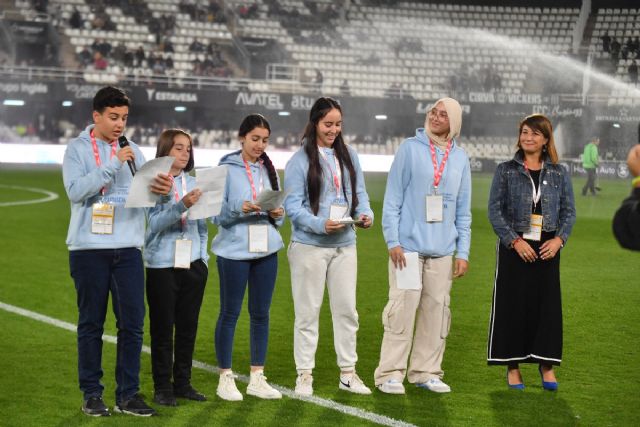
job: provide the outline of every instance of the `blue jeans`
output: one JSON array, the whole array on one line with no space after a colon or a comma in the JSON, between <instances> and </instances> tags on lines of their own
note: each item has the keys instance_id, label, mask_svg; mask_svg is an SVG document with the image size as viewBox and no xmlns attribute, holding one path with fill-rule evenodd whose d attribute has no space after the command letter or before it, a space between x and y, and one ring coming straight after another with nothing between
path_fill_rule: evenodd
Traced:
<instances>
[{"instance_id":1,"label":"blue jeans","mask_svg":"<svg viewBox=\"0 0 640 427\"><path fill-rule=\"evenodd\" d=\"M263 366L265 362L269 329L269 313L277 272L277 252L262 258L251 260L232 260L217 256L217 264L220 280L220 312L217 322L215 334L215 344L219 367L223 369L230 369L232 365L232 354L235 329L242 305L247 282L249 289L248 309L250 317L250 340L251 366Z\"/></svg>"},{"instance_id":2,"label":"blue jeans","mask_svg":"<svg viewBox=\"0 0 640 427\"><path fill-rule=\"evenodd\" d=\"M69 257L71 275L75 283L79 315L77 331L79 384L85 399L102 395L104 387L100 382L103 375L101 363L102 353L102 338L110 291L112 296L112 305L116 320L117 334L117 355L115 377L117 385L116 392L116 404L127 400L139 391L140 357L143 339L143 326L145 313L144 292L144 270L141 251L135 248L84 250L70 251Z\"/></svg>"}]
</instances>

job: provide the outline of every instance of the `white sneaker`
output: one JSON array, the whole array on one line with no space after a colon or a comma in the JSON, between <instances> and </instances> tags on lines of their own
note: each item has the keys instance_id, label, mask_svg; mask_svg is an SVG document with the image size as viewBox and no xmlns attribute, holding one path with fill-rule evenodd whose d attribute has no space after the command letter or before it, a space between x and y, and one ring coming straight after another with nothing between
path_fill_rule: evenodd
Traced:
<instances>
[{"instance_id":1,"label":"white sneaker","mask_svg":"<svg viewBox=\"0 0 640 427\"><path fill-rule=\"evenodd\" d=\"M405 394L405 389L402 383L396 379L392 378L381 384L377 386L380 391L385 393L392 394Z\"/></svg>"},{"instance_id":2,"label":"white sneaker","mask_svg":"<svg viewBox=\"0 0 640 427\"><path fill-rule=\"evenodd\" d=\"M242 401L243 397L237 388L234 379L238 377L232 373L234 372L228 371L220 374L220 378L216 394L221 398L228 401Z\"/></svg>"},{"instance_id":3,"label":"white sneaker","mask_svg":"<svg viewBox=\"0 0 640 427\"><path fill-rule=\"evenodd\" d=\"M440 393L446 393L451 392L451 388L445 383L438 378L432 378L427 381L423 383L416 383L417 387L425 388L433 392Z\"/></svg>"},{"instance_id":4,"label":"white sneaker","mask_svg":"<svg viewBox=\"0 0 640 427\"><path fill-rule=\"evenodd\" d=\"M247 388L247 394L255 396L264 399L281 399L282 395L280 392L269 385L266 380L267 379L264 375L263 371L257 371L255 372L251 372L250 376L250 380L249 384Z\"/></svg>"},{"instance_id":5,"label":"white sneaker","mask_svg":"<svg viewBox=\"0 0 640 427\"><path fill-rule=\"evenodd\" d=\"M365 385L355 372L347 374L341 374L339 382L339 388L353 393L360 394L371 394L371 390Z\"/></svg>"},{"instance_id":6,"label":"white sneaker","mask_svg":"<svg viewBox=\"0 0 640 427\"><path fill-rule=\"evenodd\" d=\"M296 379L295 393L299 395L306 396L311 396L313 393L313 378L312 374L308 373L303 373L298 375Z\"/></svg>"}]
</instances>

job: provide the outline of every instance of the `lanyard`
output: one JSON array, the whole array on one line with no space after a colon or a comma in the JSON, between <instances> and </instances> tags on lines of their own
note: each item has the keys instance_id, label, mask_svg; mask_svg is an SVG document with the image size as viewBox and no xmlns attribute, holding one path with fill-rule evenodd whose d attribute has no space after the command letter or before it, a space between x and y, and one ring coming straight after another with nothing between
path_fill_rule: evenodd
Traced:
<instances>
[{"instance_id":1,"label":"lanyard","mask_svg":"<svg viewBox=\"0 0 640 427\"><path fill-rule=\"evenodd\" d=\"M430 139L430 146L429 144L431 154L432 162L434 170L434 177L433 181L434 189L437 190L439 184L451 149L452 145L452 140L449 140L441 163L439 169L438 166L435 149L433 142Z\"/></svg>"},{"instance_id":2,"label":"lanyard","mask_svg":"<svg viewBox=\"0 0 640 427\"><path fill-rule=\"evenodd\" d=\"M175 184L175 180L173 176L169 175L171 180L173 189L174 191L174 195L176 202L180 202L180 197L178 193L177 187ZM180 176L181 178L182 190L182 194L183 198L186 195L187 191L186 179L183 171ZM186 223L187 211L181 214L181 222L183 234L185 227Z\"/></svg>"},{"instance_id":3,"label":"lanyard","mask_svg":"<svg viewBox=\"0 0 640 427\"><path fill-rule=\"evenodd\" d=\"M101 165L101 160L98 149L96 140L93 129L90 131L90 136L92 144L95 161L97 166L100 167ZM114 157L116 153L116 142L115 140L110 143L111 147L110 160ZM104 197L105 191L105 187L102 187L100 191Z\"/></svg>"},{"instance_id":4,"label":"lanyard","mask_svg":"<svg viewBox=\"0 0 640 427\"><path fill-rule=\"evenodd\" d=\"M257 200L257 194L253 178L249 164L246 160L243 159L243 160L248 178L250 183L252 194L252 199L253 201ZM262 161L260 161L259 166L260 188L261 192L264 188L263 178L262 173Z\"/></svg>"},{"instance_id":5,"label":"lanyard","mask_svg":"<svg viewBox=\"0 0 640 427\"><path fill-rule=\"evenodd\" d=\"M336 195L337 199L341 199L341 195L340 191L341 185L341 171L340 167L339 162L336 156L334 154L335 174L331 169L330 164L326 155L322 149L319 146L318 149L319 153L328 166L333 178L333 183L336 190Z\"/></svg>"},{"instance_id":6,"label":"lanyard","mask_svg":"<svg viewBox=\"0 0 640 427\"><path fill-rule=\"evenodd\" d=\"M541 197L541 191L542 185L539 183L537 191L536 190L535 184L531 175L529 172L529 169L527 165L526 161L524 161L524 165L525 171L526 171L532 185L532 194L533 210L535 211L537 204L539 201ZM544 166L544 162L542 162L541 171Z\"/></svg>"}]
</instances>

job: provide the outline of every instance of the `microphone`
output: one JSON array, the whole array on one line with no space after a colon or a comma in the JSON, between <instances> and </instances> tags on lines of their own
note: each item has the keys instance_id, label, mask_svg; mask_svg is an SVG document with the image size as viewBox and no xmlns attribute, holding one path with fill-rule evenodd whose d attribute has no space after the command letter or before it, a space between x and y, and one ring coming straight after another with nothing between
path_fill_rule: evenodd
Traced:
<instances>
[{"instance_id":1,"label":"microphone","mask_svg":"<svg viewBox=\"0 0 640 427\"><path fill-rule=\"evenodd\" d=\"M123 148L130 145L128 140L127 140L126 136L123 135L118 138L118 141L120 148ZM137 169L136 168L134 161L130 160L127 160L128 165L133 177L135 174Z\"/></svg>"}]
</instances>

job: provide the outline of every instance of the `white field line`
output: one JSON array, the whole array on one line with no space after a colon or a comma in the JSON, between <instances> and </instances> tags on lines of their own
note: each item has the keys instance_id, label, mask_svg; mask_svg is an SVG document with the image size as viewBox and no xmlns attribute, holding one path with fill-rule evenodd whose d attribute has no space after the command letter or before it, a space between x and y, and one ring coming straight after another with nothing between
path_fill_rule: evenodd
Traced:
<instances>
[{"instance_id":1,"label":"white field line","mask_svg":"<svg viewBox=\"0 0 640 427\"><path fill-rule=\"evenodd\" d=\"M314 396L306 397L297 395L294 391L288 388L271 383L271 385L287 397L311 403L316 405L359 418L381 425L399 427L415 427L414 425L406 422L371 412L358 408L341 404L332 400ZM0 301L0 309L67 330L76 333L78 327L74 324L57 319L28 310L8 304L4 303ZM218 375L218 367L202 362L193 360L193 367ZM104 334L103 341L115 344L117 343L117 337ZM238 375L238 379L244 383L248 383L249 379L246 375ZM150 354L150 347L144 345L141 351Z\"/></svg>"},{"instance_id":2,"label":"white field line","mask_svg":"<svg viewBox=\"0 0 640 427\"><path fill-rule=\"evenodd\" d=\"M24 205L40 203L56 200L59 196L57 193L48 191L43 189L27 187L23 186L19 186L0 184L0 188L5 188L21 190L38 193L45 194L45 197L35 199L20 201L4 202L0 202L0 207L9 206Z\"/></svg>"}]
</instances>

